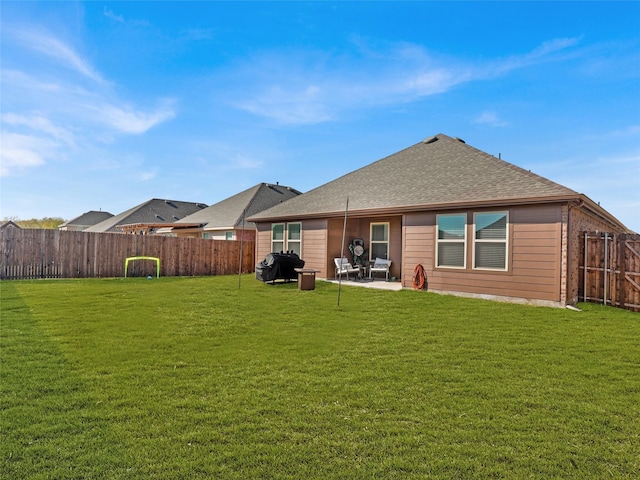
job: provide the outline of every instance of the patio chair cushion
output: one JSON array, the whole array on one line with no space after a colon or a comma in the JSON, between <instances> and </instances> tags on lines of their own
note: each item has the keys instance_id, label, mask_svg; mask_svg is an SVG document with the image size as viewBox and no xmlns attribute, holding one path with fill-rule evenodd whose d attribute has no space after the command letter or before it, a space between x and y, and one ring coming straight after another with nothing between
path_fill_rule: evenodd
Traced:
<instances>
[{"instance_id":1,"label":"patio chair cushion","mask_svg":"<svg viewBox=\"0 0 640 480\"><path fill-rule=\"evenodd\" d=\"M390 261L385 259L377 258L376 257L373 267L375 269L384 269L389 267Z\"/></svg>"}]
</instances>

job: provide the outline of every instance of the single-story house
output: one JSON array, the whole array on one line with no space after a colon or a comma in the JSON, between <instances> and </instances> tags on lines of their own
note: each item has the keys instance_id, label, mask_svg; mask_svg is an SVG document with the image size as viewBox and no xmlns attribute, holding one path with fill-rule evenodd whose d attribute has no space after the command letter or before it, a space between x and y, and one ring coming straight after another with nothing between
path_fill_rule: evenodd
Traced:
<instances>
[{"instance_id":1,"label":"single-story house","mask_svg":"<svg viewBox=\"0 0 640 480\"><path fill-rule=\"evenodd\" d=\"M114 216L113 214L105 211L89 211L81 215L58 226L58 230L77 231L82 231Z\"/></svg>"},{"instance_id":2,"label":"single-story house","mask_svg":"<svg viewBox=\"0 0 640 480\"><path fill-rule=\"evenodd\" d=\"M295 250L306 261L305 267L317 269L319 278L335 278L334 258L339 258L342 251L352 260L347 246L356 239L363 242L369 262L382 257L391 260L391 277L397 278L407 288L414 287L414 272L419 265L424 269L427 290L477 297L553 306L573 305L578 301L579 258L583 232L596 230L620 233L628 231L621 222L586 196L468 145L461 139L439 134L248 218L257 224L256 258L260 259L272 251ZM346 224L344 246L343 233L345 218Z\"/></svg>"},{"instance_id":3,"label":"single-story house","mask_svg":"<svg viewBox=\"0 0 640 480\"><path fill-rule=\"evenodd\" d=\"M201 203L187 202L153 198L121 213L110 217L84 230L88 232L108 232L138 234L153 234L157 229L168 225L189 215L206 208L206 204Z\"/></svg>"},{"instance_id":4,"label":"single-story house","mask_svg":"<svg viewBox=\"0 0 640 480\"><path fill-rule=\"evenodd\" d=\"M291 187L277 184L261 183L246 190L176 221L172 225L157 230L158 234L221 240L254 240L256 235L256 226L251 222L246 221L246 218L301 194L301 192Z\"/></svg>"}]
</instances>

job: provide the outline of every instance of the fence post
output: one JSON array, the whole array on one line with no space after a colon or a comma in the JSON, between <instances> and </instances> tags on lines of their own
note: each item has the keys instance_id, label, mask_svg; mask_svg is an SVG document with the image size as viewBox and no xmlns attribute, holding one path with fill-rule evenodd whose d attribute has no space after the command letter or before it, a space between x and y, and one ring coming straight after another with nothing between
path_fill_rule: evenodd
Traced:
<instances>
[{"instance_id":1,"label":"fence post","mask_svg":"<svg viewBox=\"0 0 640 480\"><path fill-rule=\"evenodd\" d=\"M625 288L626 284L625 279L626 271L625 248L625 240L622 235L617 235L618 261L618 269L619 269L617 282L618 286L618 305L620 308L624 308L626 301Z\"/></svg>"},{"instance_id":2,"label":"fence post","mask_svg":"<svg viewBox=\"0 0 640 480\"><path fill-rule=\"evenodd\" d=\"M584 278L583 285L583 300L586 304L587 300L587 270L588 248L588 232L584 232L584 251L583 274Z\"/></svg>"},{"instance_id":3,"label":"fence post","mask_svg":"<svg viewBox=\"0 0 640 480\"><path fill-rule=\"evenodd\" d=\"M607 287L608 277L607 273L608 269L608 233L604 233L604 248L603 281L603 304L607 306Z\"/></svg>"}]
</instances>

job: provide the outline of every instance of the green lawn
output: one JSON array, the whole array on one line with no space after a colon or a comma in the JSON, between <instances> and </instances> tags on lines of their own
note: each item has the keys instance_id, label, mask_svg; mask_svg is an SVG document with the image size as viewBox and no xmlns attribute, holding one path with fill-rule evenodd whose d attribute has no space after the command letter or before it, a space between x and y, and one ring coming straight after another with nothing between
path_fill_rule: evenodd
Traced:
<instances>
[{"instance_id":1,"label":"green lawn","mask_svg":"<svg viewBox=\"0 0 640 480\"><path fill-rule=\"evenodd\" d=\"M394 292L342 287L341 306L337 307L337 285L318 281L315 291L299 291L295 283L269 286L244 275L240 290L237 277L71 280L1 282L0 391L0 478L5 479L156 479L216 478L225 479L550 478L638 478L640 474L640 314L598 305L580 305L582 312L488 302L412 291Z\"/></svg>"}]
</instances>

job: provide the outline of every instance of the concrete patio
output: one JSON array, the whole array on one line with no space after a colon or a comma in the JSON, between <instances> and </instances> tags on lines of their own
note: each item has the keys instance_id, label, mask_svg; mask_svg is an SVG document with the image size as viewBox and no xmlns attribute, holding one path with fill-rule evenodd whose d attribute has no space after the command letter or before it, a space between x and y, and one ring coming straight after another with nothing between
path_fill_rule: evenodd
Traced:
<instances>
[{"instance_id":1,"label":"concrete patio","mask_svg":"<svg viewBox=\"0 0 640 480\"><path fill-rule=\"evenodd\" d=\"M342 286L352 286L357 287L378 289L399 291L403 289L401 282L397 281L393 282L388 282L383 279L373 279L375 280L364 279L348 280L344 279L340 282ZM340 280L336 279L318 279L318 281L326 281L331 283L338 284Z\"/></svg>"}]
</instances>

